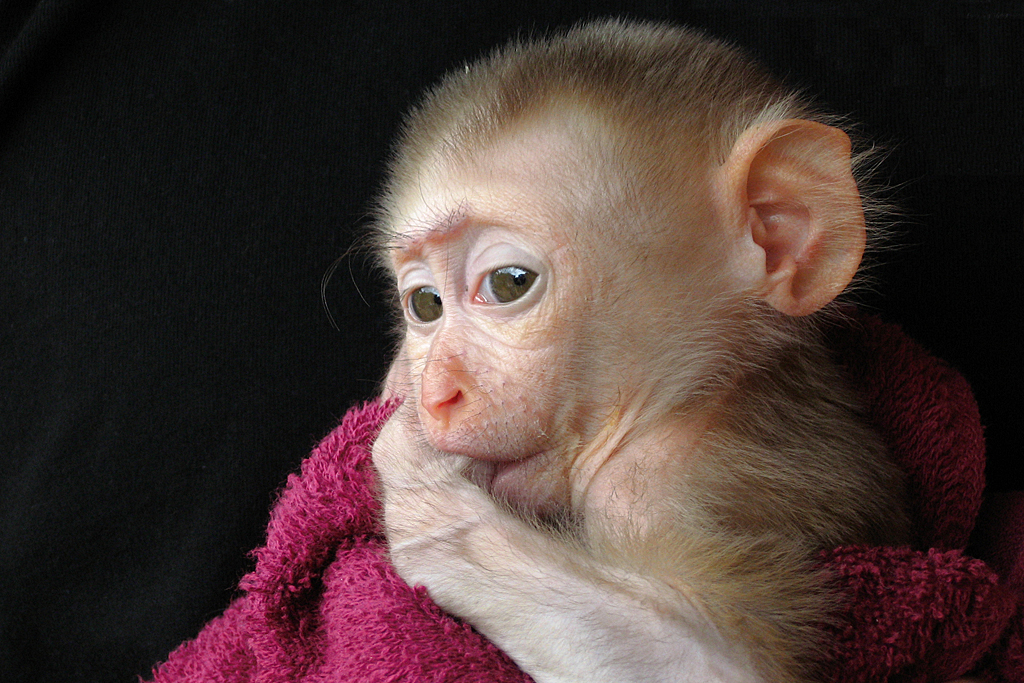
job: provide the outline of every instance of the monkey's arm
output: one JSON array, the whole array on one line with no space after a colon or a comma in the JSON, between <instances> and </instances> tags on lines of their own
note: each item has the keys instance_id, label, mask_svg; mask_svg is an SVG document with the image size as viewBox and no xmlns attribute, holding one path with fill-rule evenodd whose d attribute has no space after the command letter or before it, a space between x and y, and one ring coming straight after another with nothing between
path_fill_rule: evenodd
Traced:
<instances>
[{"instance_id":1,"label":"monkey's arm","mask_svg":"<svg viewBox=\"0 0 1024 683\"><path fill-rule=\"evenodd\" d=\"M461 475L469 459L440 453L405 433L400 410L384 427L373 449L373 459L380 475L386 531L395 568L410 585L424 585L437 605L474 625L540 683L660 681L747 682L759 680L741 652L727 643L687 597L668 585L602 563L570 544L534 528L502 510L487 493Z\"/></svg>"}]
</instances>

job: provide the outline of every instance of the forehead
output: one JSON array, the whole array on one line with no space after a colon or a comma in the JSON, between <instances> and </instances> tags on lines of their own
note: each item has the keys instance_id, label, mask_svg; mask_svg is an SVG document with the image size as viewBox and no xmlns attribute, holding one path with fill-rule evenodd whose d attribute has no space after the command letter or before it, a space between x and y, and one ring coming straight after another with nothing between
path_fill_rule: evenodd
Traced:
<instances>
[{"instance_id":1,"label":"forehead","mask_svg":"<svg viewBox=\"0 0 1024 683\"><path fill-rule=\"evenodd\" d=\"M536 233L556 239L564 238L578 216L592 203L606 177L601 158L597 123L583 116L566 114L521 123L497 136L486 144L457 146L440 143L417 171L415 179L405 184L393 198L391 226L396 259L414 258L424 247L456 238L468 226L483 223L512 228L527 234Z\"/></svg>"}]
</instances>

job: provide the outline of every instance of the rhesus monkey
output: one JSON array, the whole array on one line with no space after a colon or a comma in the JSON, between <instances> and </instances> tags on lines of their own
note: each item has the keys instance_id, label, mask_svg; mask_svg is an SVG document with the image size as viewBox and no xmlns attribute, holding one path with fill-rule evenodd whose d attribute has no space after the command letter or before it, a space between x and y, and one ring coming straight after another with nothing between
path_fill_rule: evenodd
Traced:
<instances>
[{"instance_id":1,"label":"rhesus monkey","mask_svg":"<svg viewBox=\"0 0 1024 683\"><path fill-rule=\"evenodd\" d=\"M812 568L816 551L846 543L900 544L909 538L900 476L820 340L822 311L854 278L866 244L865 218L848 137L735 49L680 28L610 21L583 26L552 39L510 46L445 78L409 116L381 203L380 252L395 280L405 329L384 393L403 400L374 445L391 559L407 583L425 586L438 605L473 624L538 681L813 681L817 634L831 609L826 578Z\"/></svg>"}]
</instances>

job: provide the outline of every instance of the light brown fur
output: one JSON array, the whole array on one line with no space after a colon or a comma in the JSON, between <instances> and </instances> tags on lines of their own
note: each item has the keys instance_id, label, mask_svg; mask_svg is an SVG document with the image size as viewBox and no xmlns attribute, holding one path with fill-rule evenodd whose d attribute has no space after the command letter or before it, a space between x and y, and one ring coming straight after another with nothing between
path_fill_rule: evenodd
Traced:
<instances>
[{"instance_id":1,"label":"light brown fur","mask_svg":"<svg viewBox=\"0 0 1024 683\"><path fill-rule=\"evenodd\" d=\"M443 321L410 326L389 377L389 391L407 398L375 449L394 561L407 580L424 582L441 605L473 622L540 680L566 680L565 666L587 666L585 640L606 628L640 629L644 614L664 614L667 633L695 633L696 653L708 652L771 681L812 680L817 630L831 609L827 580L812 569L815 552L843 543L903 543L907 538L901 479L820 339L830 314L820 310L849 282L863 249L863 219L846 138L790 91L733 48L682 29L611 21L588 25L547 41L514 45L446 78L409 117L381 203L380 252L400 283L430 280L445 296ZM544 291L530 310L503 318L476 317L474 301L459 302L464 256L492 226L522 259L542 254ZM507 631L530 628L508 614L519 605L544 601L545 591L626 603L623 614L574 620L570 600L564 621L552 616L575 653L545 660L550 634L531 639ZM497 501L486 493L496 462L521 466ZM643 680L644 655L618 666ZM496 604L474 587L493 580ZM807 235L794 239L788 225L806 225ZM517 573L540 572L535 581L517 582ZM799 201L784 195L795 182ZM492 551L506 564L490 566ZM705 618L719 635L701 630Z\"/></svg>"}]
</instances>

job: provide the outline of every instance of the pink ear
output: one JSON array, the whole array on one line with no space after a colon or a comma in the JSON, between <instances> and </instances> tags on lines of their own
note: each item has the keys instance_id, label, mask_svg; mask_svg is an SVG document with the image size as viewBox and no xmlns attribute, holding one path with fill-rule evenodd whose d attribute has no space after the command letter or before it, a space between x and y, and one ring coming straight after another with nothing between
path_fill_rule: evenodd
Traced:
<instances>
[{"instance_id":1,"label":"pink ear","mask_svg":"<svg viewBox=\"0 0 1024 683\"><path fill-rule=\"evenodd\" d=\"M796 317L813 313L834 299L851 281L863 256L866 233L860 195L851 171L850 140L843 131L815 122L791 119L750 127L736 142L719 175L720 195L731 205L724 215L741 218L743 241L759 249L759 258L745 260L746 267L758 270L746 274L758 284L762 298L779 311Z\"/></svg>"}]
</instances>

